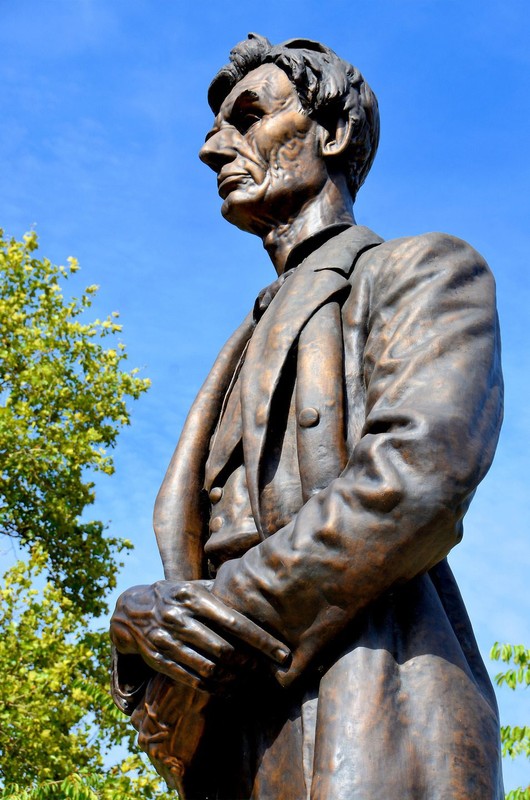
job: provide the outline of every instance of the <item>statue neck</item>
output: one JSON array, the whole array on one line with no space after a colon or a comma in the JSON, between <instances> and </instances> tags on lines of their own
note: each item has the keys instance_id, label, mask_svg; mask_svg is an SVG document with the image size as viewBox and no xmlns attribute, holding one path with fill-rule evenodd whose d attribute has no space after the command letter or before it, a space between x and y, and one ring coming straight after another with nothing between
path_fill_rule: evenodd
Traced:
<instances>
[{"instance_id":1,"label":"statue neck","mask_svg":"<svg viewBox=\"0 0 530 800\"><path fill-rule=\"evenodd\" d=\"M355 225L351 198L344 176L340 175L335 178L330 177L320 193L308 201L290 221L280 223L262 236L263 243L279 276L283 273L289 259L289 267L294 265L295 255L304 253L303 243L311 239L319 242L320 236L325 229Z\"/></svg>"}]
</instances>

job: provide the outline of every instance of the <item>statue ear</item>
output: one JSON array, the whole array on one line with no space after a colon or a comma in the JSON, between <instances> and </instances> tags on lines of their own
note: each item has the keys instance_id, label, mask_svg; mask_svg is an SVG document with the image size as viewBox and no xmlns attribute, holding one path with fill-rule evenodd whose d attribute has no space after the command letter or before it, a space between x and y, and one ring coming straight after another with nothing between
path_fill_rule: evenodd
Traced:
<instances>
[{"instance_id":1,"label":"statue ear","mask_svg":"<svg viewBox=\"0 0 530 800\"><path fill-rule=\"evenodd\" d=\"M321 152L324 157L333 157L341 155L346 149L350 143L353 131L353 121L350 116L346 119L339 117L336 121L335 130L329 130L322 127Z\"/></svg>"}]
</instances>

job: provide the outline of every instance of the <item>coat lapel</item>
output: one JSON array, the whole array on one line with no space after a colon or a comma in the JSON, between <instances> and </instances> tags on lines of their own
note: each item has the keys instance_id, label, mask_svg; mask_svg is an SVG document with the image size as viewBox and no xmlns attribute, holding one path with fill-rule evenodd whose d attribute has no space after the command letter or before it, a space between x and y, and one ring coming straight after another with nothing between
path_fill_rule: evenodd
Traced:
<instances>
[{"instance_id":1,"label":"coat lapel","mask_svg":"<svg viewBox=\"0 0 530 800\"><path fill-rule=\"evenodd\" d=\"M241 373L242 403L243 445L249 495L257 527L263 537L259 510L260 470L270 416L271 402L279 382L284 364L293 345L306 322L321 307L332 299L337 299L342 294L345 298L350 289L348 280L357 259L365 250L382 242L381 238L363 226L352 226L324 244L309 256L286 281L280 289L254 331Z\"/></svg>"}]
</instances>

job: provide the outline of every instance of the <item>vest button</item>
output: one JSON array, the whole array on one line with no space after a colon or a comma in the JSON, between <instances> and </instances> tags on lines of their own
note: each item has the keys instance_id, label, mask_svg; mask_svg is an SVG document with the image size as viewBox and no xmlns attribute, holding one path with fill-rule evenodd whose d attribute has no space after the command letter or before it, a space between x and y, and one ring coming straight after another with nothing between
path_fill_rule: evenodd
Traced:
<instances>
[{"instance_id":1,"label":"vest button","mask_svg":"<svg viewBox=\"0 0 530 800\"><path fill-rule=\"evenodd\" d=\"M218 503L221 498L223 494L223 487L213 487L209 493L209 498L212 504Z\"/></svg>"},{"instance_id":2,"label":"vest button","mask_svg":"<svg viewBox=\"0 0 530 800\"><path fill-rule=\"evenodd\" d=\"M214 533L218 531L223 527L224 523L224 519L219 516L215 516L217 517L212 518L209 524L210 532Z\"/></svg>"},{"instance_id":3,"label":"vest button","mask_svg":"<svg viewBox=\"0 0 530 800\"><path fill-rule=\"evenodd\" d=\"M298 419L299 425L303 428L307 428L312 427L317 425L320 419L319 413L317 409L313 407L309 407L302 410L299 414Z\"/></svg>"},{"instance_id":4,"label":"vest button","mask_svg":"<svg viewBox=\"0 0 530 800\"><path fill-rule=\"evenodd\" d=\"M257 427L262 427L265 425L267 413L267 407L265 403L260 403L256 410L255 419Z\"/></svg>"}]
</instances>

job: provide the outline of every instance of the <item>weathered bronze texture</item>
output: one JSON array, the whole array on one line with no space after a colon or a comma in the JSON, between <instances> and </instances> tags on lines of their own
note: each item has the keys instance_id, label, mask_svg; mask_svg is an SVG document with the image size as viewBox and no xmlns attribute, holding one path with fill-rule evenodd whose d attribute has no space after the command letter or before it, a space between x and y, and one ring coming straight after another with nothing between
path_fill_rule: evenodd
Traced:
<instances>
[{"instance_id":1,"label":"weathered bronze texture","mask_svg":"<svg viewBox=\"0 0 530 800\"><path fill-rule=\"evenodd\" d=\"M189 800L251 798L255 800L499 800L503 798L497 705L446 555L462 536L462 518L494 455L502 414L502 387L494 283L484 259L462 240L438 232L386 242L355 222L351 206L375 156L379 128L376 98L358 71L319 43L296 39L275 47L255 34L232 50L230 63L214 78L208 97L216 118L199 157L216 172L225 219L261 238L278 274L221 352L192 407L155 505L155 528L166 580L130 589L120 597L110 631L116 650L112 694L140 732L139 741L167 781Z\"/></svg>"}]
</instances>

